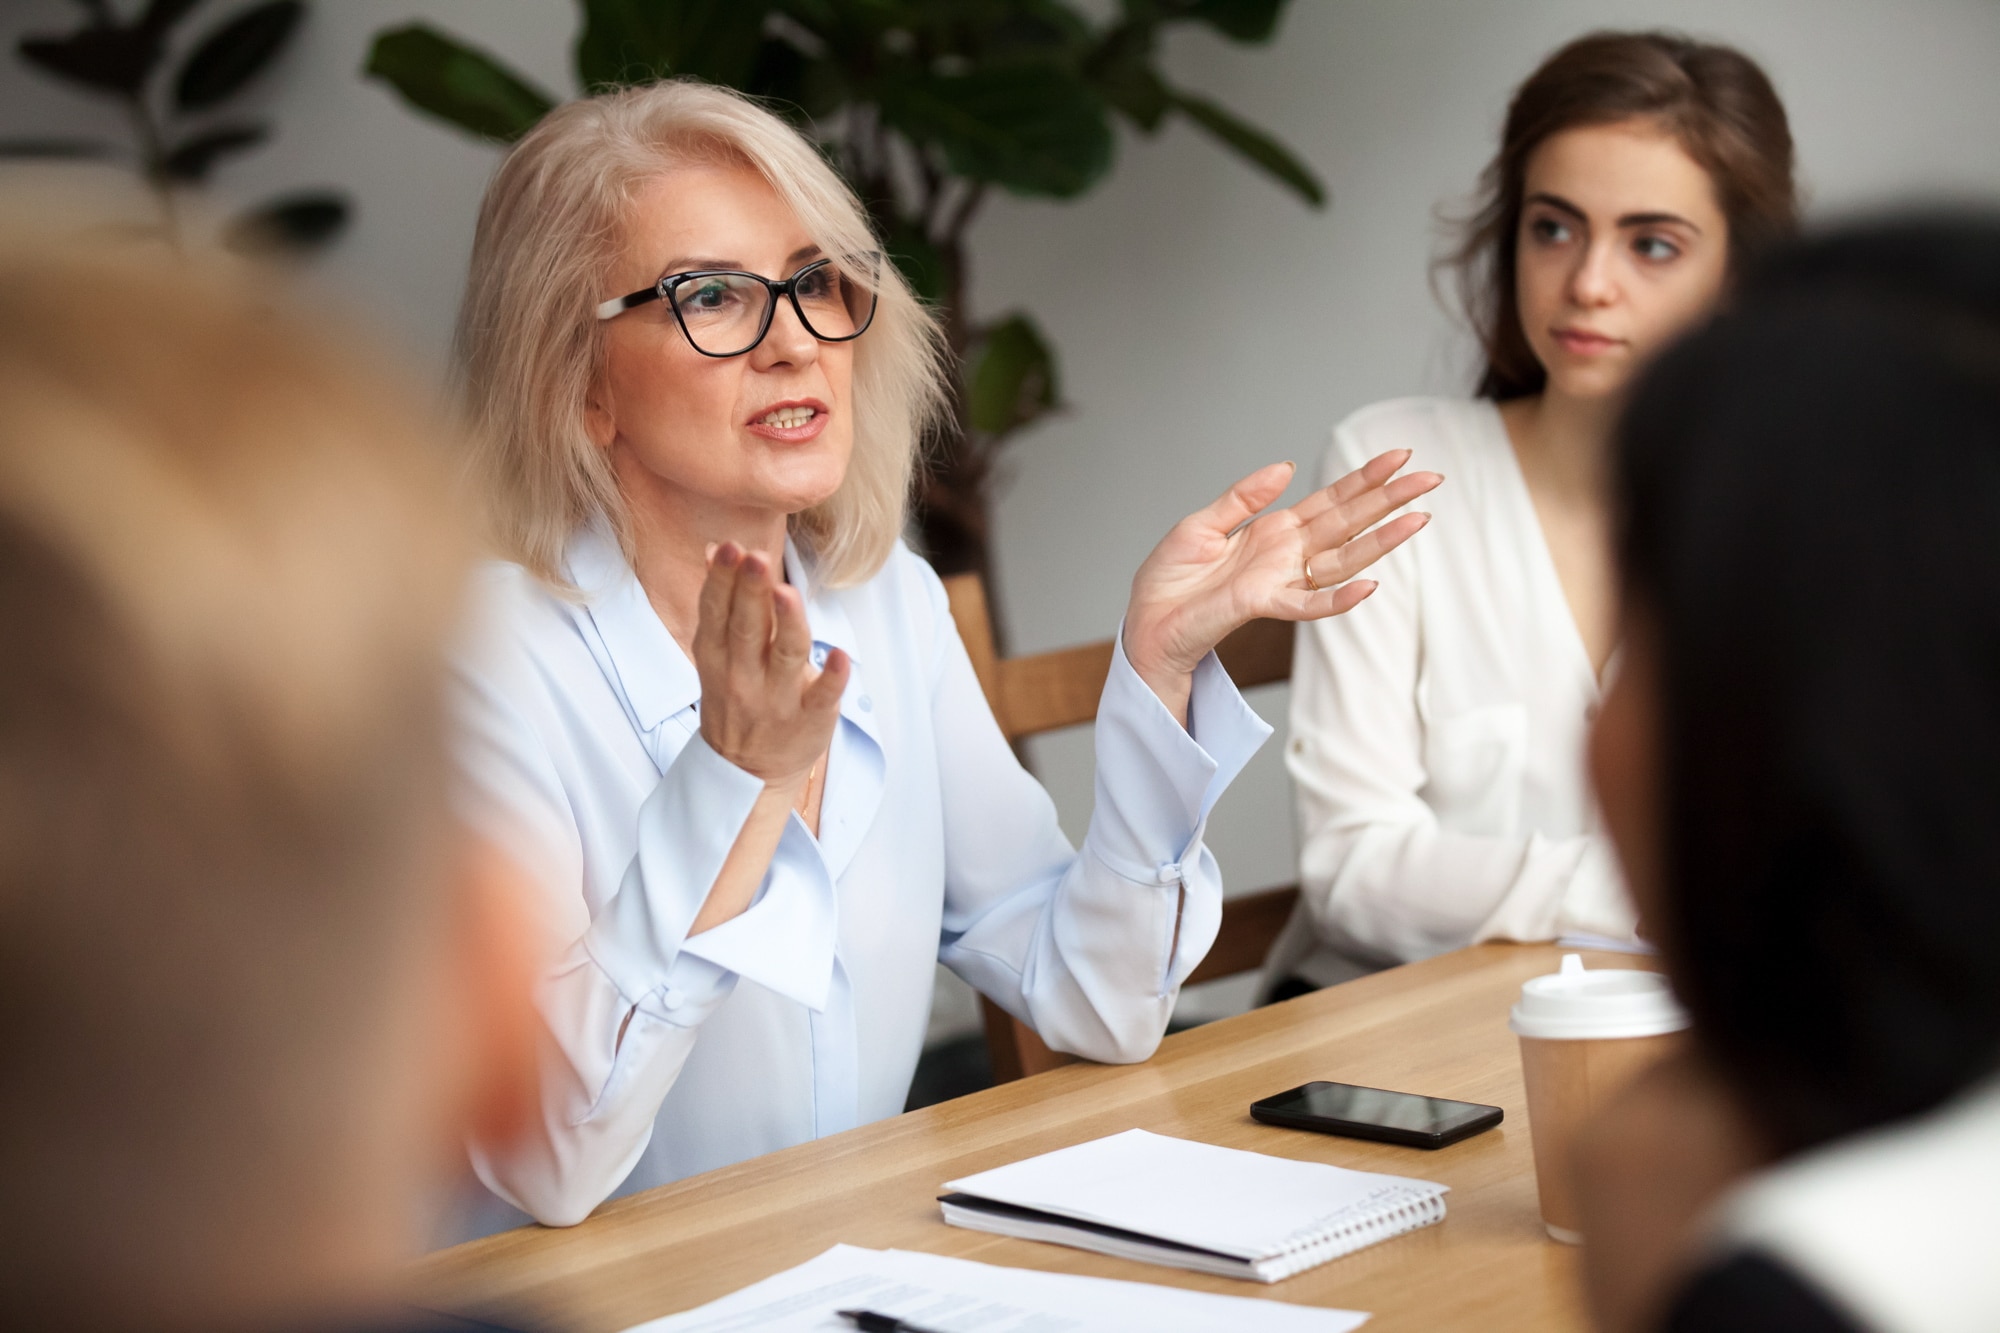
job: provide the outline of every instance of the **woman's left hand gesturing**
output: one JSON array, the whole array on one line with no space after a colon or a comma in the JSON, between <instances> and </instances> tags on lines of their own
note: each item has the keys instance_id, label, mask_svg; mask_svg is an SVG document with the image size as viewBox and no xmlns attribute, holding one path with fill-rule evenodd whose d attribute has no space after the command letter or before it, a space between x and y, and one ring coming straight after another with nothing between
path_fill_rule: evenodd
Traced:
<instances>
[{"instance_id":1,"label":"woman's left hand gesturing","mask_svg":"<svg viewBox=\"0 0 2000 1333\"><path fill-rule=\"evenodd\" d=\"M1213 503L1175 525L1144 562L1135 577L1123 631L1124 652L1138 674L1185 725L1193 669L1229 632L1261 616L1294 621L1324 618L1350 610L1374 590L1374 582L1348 580L1425 526L1429 514L1409 514L1371 528L1387 515L1437 486L1443 477L1430 471L1395 477L1410 455L1405 450L1388 452L1285 509L1259 513L1283 492L1295 470L1290 462L1267 466L1239 481Z\"/></svg>"}]
</instances>

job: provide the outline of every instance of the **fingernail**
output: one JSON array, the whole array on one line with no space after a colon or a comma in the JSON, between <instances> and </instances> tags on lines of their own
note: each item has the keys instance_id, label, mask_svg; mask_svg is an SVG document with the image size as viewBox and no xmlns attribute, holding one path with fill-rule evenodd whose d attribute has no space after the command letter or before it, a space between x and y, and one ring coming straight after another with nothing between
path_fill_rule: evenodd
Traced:
<instances>
[{"instance_id":1,"label":"fingernail","mask_svg":"<svg viewBox=\"0 0 2000 1333\"><path fill-rule=\"evenodd\" d=\"M706 562L713 562L719 547L718 543L711 542L706 544L704 557Z\"/></svg>"},{"instance_id":2,"label":"fingernail","mask_svg":"<svg viewBox=\"0 0 2000 1333\"><path fill-rule=\"evenodd\" d=\"M1422 521L1420 526L1428 523L1432 517L1432 513L1425 511L1419 511L1417 515Z\"/></svg>"},{"instance_id":3,"label":"fingernail","mask_svg":"<svg viewBox=\"0 0 2000 1333\"><path fill-rule=\"evenodd\" d=\"M715 562L726 569L736 566L741 555L741 550L731 541L722 543L715 551Z\"/></svg>"}]
</instances>

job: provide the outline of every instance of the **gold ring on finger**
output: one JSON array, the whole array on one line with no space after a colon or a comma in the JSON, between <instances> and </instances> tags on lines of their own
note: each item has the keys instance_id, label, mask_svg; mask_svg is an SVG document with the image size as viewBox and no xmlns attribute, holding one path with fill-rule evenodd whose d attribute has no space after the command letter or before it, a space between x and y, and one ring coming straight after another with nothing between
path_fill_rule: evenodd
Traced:
<instances>
[{"instance_id":1,"label":"gold ring on finger","mask_svg":"<svg viewBox=\"0 0 2000 1333\"><path fill-rule=\"evenodd\" d=\"M1310 591L1315 592L1323 590L1317 582L1311 569L1311 555L1307 554L1303 562L1303 570L1305 581Z\"/></svg>"}]
</instances>

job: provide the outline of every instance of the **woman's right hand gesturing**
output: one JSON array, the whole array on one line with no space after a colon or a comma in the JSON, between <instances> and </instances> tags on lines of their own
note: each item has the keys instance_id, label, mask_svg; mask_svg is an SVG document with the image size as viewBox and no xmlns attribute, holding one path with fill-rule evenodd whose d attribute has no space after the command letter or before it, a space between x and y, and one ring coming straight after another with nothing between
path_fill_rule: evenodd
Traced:
<instances>
[{"instance_id":1,"label":"woman's right hand gesturing","mask_svg":"<svg viewBox=\"0 0 2000 1333\"><path fill-rule=\"evenodd\" d=\"M724 759L765 781L767 787L799 794L829 744L851 667L845 653L832 649L821 670L812 666L810 631L799 590L774 580L769 559L728 541L713 551L699 603L699 618L692 651L701 686L700 725L704 740Z\"/></svg>"},{"instance_id":2,"label":"woman's right hand gesturing","mask_svg":"<svg viewBox=\"0 0 2000 1333\"><path fill-rule=\"evenodd\" d=\"M775 580L767 557L726 542L711 554L692 646L701 686L701 736L720 757L763 780L765 785L687 933L694 935L734 918L749 908L818 759L827 752L851 669L848 657L835 648L818 671L811 664L811 636L800 591Z\"/></svg>"}]
</instances>

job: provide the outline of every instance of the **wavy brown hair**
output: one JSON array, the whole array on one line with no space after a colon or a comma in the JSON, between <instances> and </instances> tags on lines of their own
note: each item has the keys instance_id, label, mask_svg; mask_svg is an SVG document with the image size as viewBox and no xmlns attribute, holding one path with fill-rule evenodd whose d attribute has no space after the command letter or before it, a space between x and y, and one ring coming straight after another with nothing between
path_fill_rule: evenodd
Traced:
<instances>
[{"instance_id":1,"label":"wavy brown hair","mask_svg":"<svg viewBox=\"0 0 2000 1333\"><path fill-rule=\"evenodd\" d=\"M1499 151L1482 174L1476 210L1461 222L1460 243L1441 263L1454 274L1461 304L1481 344L1485 360L1477 396L1502 400L1540 393L1547 376L1521 328L1516 289L1516 252L1527 164L1539 144L1566 130L1644 118L1663 127L1710 176L1727 223L1730 267L1797 232L1798 218L1793 145L1784 108L1765 72L1743 52L1668 32L1605 32L1580 37L1550 56L1517 90L1508 108Z\"/></svg>"}]
</instances>

